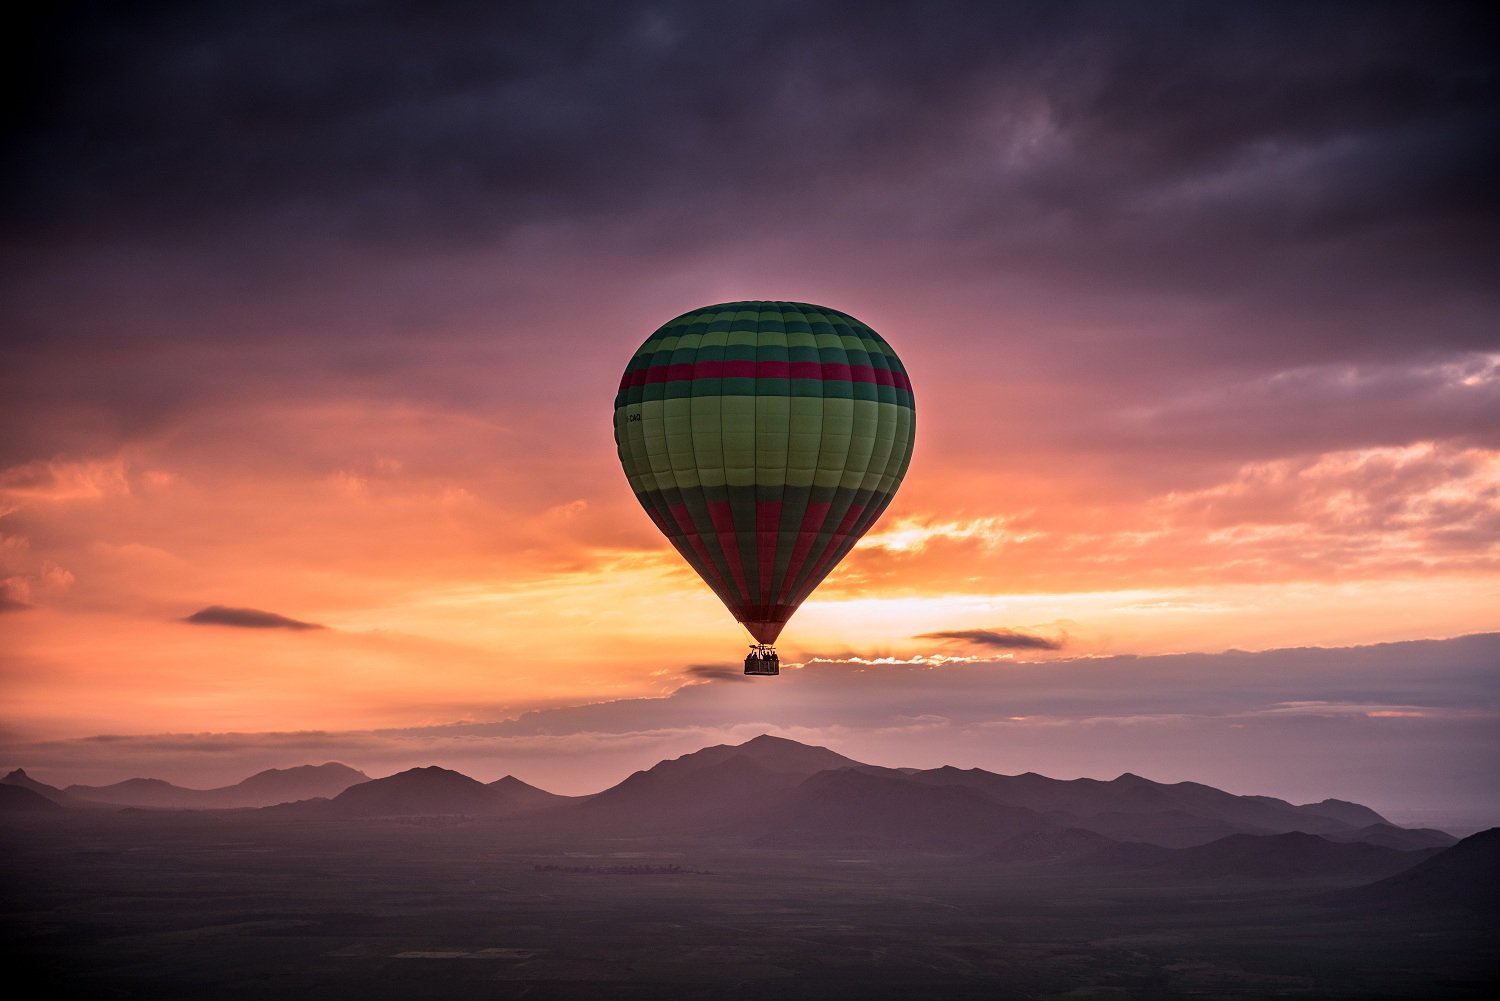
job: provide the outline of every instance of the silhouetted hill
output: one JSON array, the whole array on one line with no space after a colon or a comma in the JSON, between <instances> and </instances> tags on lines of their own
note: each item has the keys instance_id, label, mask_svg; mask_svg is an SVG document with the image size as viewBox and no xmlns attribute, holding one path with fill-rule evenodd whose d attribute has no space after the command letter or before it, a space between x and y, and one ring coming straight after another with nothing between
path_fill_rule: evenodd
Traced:
<instances>
[{"instance_id":1,"label":"silhouetted hill","mask_svg":"<svg viewBox=\"0 0 1500 1001\"><path fill-rule=\"evenodd\" d=\"M738 745L717 745L658 763L646 772L661 775L675 775L721 764L733 758L743 758L768 771L797 775L804 777L826 770L860 766L862 764L826 748L764 734Z\"/></svg>"},{"instance_id":2,"label":"silhouetted hill","mask_svg":"<svg viewBox=\"0 0 1500 1001\"><path fill-rule=\"evenodd\" d=\"M1057 780L1033 773L1007 777L980 769L960 769L947 766L916 773L911 778L934 785L961 786L979 791L996 802L1029 809L1052 817L1060 826L1092 830L1122 841L1137 841L1178 848L1202 844L1236 833L1269 834L1297 831L1318 834L1353 830L1386 822L1368 808L1333 800L1301 807L1271 797L1234 795L1207 785L1190 782L1163 784L1126 772L1110 782L1091 779Z\"/></svg>"},{"instance_id":3,"label":"silhouetted hill","mask_svg":"<svg viewBox=\"0 0 1500 1001\"><path fill-rule=\"evenodd\" d=\"M148 778L133 778L107 786L69 785L63 792L78 799L103 804L170 809L186 808L184 804L203 791L179 787L160 779Z\"/></svg>"},{"instance_id":4,"label":"silhouetted hill","mask_svg":"<svg viewBox=\"0 0 1500 1001\"><path fill-rule=\"evenodd\" d=\"M23 769L17 768L0 779L0 785L13 786L27 789L60 806L76 806L76 801L62 790L31 778Z\"/></svg>"},{"instance_id":5,"label":"silhouetted hill","mask_svg":"<svg viewBox=\"0 0 1500 1001\"><path fill-rule=\"evenodd\" d=\"M281 820L333 820L357 817L439 816L508 817L541 812L550 807L575 802L578 798L549 793L509 776L486 785L460 773L437 767L424 767L352 786L333 799L317 798L265 807L256 812L261 818Z\"/></svg>"},{"instance_id":6,"label":"silhouetted hill","mask_svg":"<svg viewBox=\"0 0 1500 1001\"><path fill-rule=\"evenodd\" d=\"M223 809L261 807L318 797L332 798L356 783L368 781L369 777L362 772L339 763L327 763L319 766L306 765L283 769L271 769L260 772L232 786L203 790L180 787L158 779L131 779L108 786L68 786L65 793L78 799L96 803L164 809Z\"/></svg>"},{"instance_id":7,"label":"silhouetted hill","mask_svg":"<svg viewBox=\"0 0 1500 1001\"><path fill-rule=\"evenodd\" d=\"M513 776L508 775L488 784L488 788L494 791L507 812L527 812L578 801L579 797L564 796L546 791L519 780Z\"/></svg>"},{"instance_id":8,"label":"silhouetted hill","mask_svg":"<svg viewBox=\"0 0 1500 1001\"><path fill-rule=\"evenodd\" d=\"M0 783L0 813L9 814L37 814L60 813L65 808L46 796L29 788L13 783Z\"/></svg>"},{"instance_id":9,"label":"silhouetted hill","mask_svg":"<svg viewBox=\"0 0 1500 1001\"><path fill-rule=\"evenodd\" d=\"M1343 824L1355 827L1365 827L1375 825L1389 825L1389 821L1371 809L1359 804L1330 798L1316 803L1292 807L1298 811L1304 813L1322 815L1338 821ZM1280 807L1290 805L1284 801L1268 797L1248 796L1241 799L1263 801Z\"/></svg>"},{"instance_id":10,"label":"silhouetted hill","mask_svg":"<svg viewBox=\"0 0 1500 1001\"><path fill-rule=\"evenodd\" d=\"M817 773L801 783L777 806L756 818L757 844L801 846L824 845L921 847L984 850L1026 832L1056 829L1056 824L1028 809L996 803L972 788L926 785L910 777L876 774L855 767Z\"/></svg>"},{"instance_id":11,"label":"silhouetted hill","mask_svg":"<svg viewBox=\"0 0 1500 1001\"><path fill-rule=\"evenodd\" d=\"M1098 869L1145 869L1163 877L1225 879L1270 879L1329 878L1369 879L1401 872L1423 861L1439 849L1404 851L1361 842L1332 842L1320 836L1297 832L1263 836L1236 834L1207 844L1178 849L1164 849L1158 846L1125 844L1108 846L1079 860L1085 868Z\"/></svg>"},{"instance_id":12,"label":"silhouetted hill","mask_svg":"<svg viewBox=\"0 0 1500 1001\"><path fill-rule=\"evenodd\" d=\"M317 797L334 797L354 785L369 781L370 777L362 771L337 762L331 762L320 765L305 765L282 769L269 769L253 775L234 786L206 791L206 799L218 807L241 807L262 806Z\"/></svg>"},{"instance_id":13,"label":"silhouetted hill","mask_svg":"<svg viewBox=\"0 0 1500 1001\"><path fill-rule=\"evenodd\" d=\"M689 767L679 767L681 758L635 774L575 807L577 815L591 825L631 831L672 830L722 826L765 811L803 780L801 774L768 770L746 756L737 755L709 764L694 761Z\"/></svg>"},{"instance_id":14,"label":"silhouetted hill","mask_svg":"<svg viewBox=\"0 0 1500 1001\"><path fill-rule=\"evenodd\" d=\"M1456 908L1500 916L1500 828L1491 828L1468 837L1405 871L1369 885L1345 891L1331 898L1335 902L1365 908L1388 910L1450 910Z\"/></svg>"},{"instance_id":15,"label":"silhouetted hill","mask_svg":"<svg viewBox=\"0 0 1500 1001\"><path fill-rule=\"evenodd\" d=\"M502 793L458 772L429 765L349 787L330 801L334 809L347 815L362 816L442 815L491 815L506 812Z\"/></svg>"},{"instance_id":16,"label":"silhouetted hill","mask_svg":"<svg viewBox=\"0 0 1500 1001\"><path fill-rule=\"evenodd\" d=\"M806 777L828 770L860 765L856 762L828 749L763 734L740 745L717 745L656 764L593 796L574 808L579 821L629 832L663 831L738 825L777 806Z\"/></svg>"}]
</instances>

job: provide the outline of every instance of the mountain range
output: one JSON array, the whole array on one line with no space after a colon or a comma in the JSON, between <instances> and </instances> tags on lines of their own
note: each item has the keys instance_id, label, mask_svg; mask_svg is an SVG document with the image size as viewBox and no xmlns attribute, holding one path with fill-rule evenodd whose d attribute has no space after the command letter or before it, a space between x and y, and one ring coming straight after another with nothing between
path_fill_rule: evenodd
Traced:
<instances>
[{"instance_id":1,"label":"mountain range","mask_svg":"<svg viewBox=\"0 0 1500 1001\"><path fill-rule=\"evenodd\" d=\"M1334 799L1299 805L1266 796L1239 796L1197 782L1160 783L1127 772L1111 780L1058 780L1032 773L1008 776L975 768L890 768L865 764L824 748L764 734L740 745L718 745L657 763L592 796L560 796L508 776L487 784L452 770L430 765L375 779L339 763L264 771L230 787L188 790L155 779L134 779L108 786L49 787L18 769L0 779L0 814L43 824L87 810L237 811L221 815L280 822L381 820L419 817L485 820L553 844L592 839L702 840L765 849L893 849L956 853L985 864L1112 874L1161 885L1248 880L1345 882L1358 888L1326 898L1329 906L1359 909L1448 908L1494 910L1490 887L1500 871L1500 828L1460 841L1440 830L1400 828L1364 805Z\"/></svg>"},{"instance_id":2,"label":"mountain range","mask_svg":"<svg viewBox=\"0 0 1500 1001\"><path fill-rule=\"evenodd\" d=\"M279 819L433 815L499 817L534 826L633 835L700 833L763 845L906 847L993 853L1010 844L1020 857L1098 855L1124 865L1154 866L1151 849L1191 849L1237 836L1262 838L1291 835L1317 838L1318 851L1372 858L1371 849L1411 860L1409 853L1449 847L1457 840L1440 830L1400 828L1366 806L1334 799L1299 806L1273 797L1236 795L1197 782L1160 783L1127 772L1111 780L1057 780L1033 773L1006 776L976 768L897 769L865 764L824 748L764 734L740 745L716 745L657 764L591 796L571 797L550 793L509 776L487 785L458 772L430 765L375 779L339 763L263 771L232 786L207 790L186 789L155 779L133 779L107 786L47 787L17 768L0 782L69 809L131 806L155 809L268 809ZM1312 851L1306 841L1285 841L1281 857L1295 844Z\"/></svg>"},{"instance_id":3,"label":"mountain range","mask_svg":"<svg viewBox=\"0 0 1500 1001\"><path fill-rule=\"evenodd\" d=\"M236 809L264 807L301 799L336 796L353 785L370 781L370 776L338 762L261 771L231 786L202 790L180 787L159 779L134 778L106 786L73 785L59 789L31 778L20 768L0 778L0 784L26 788L61 806L70 807L108 806L162 809Z\"/></svg>"}]
</instances>

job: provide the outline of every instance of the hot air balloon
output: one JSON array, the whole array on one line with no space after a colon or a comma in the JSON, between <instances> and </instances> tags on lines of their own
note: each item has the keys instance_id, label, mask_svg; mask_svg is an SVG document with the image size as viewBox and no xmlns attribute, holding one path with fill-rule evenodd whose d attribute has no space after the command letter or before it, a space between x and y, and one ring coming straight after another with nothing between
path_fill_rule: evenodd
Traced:
<instances>
[{"instance_id":1,"label":"hot air balloon","mask_svg":"<svg viewBox=\"0 0 1500 1001\"><path fill-rule=\"evenodd\" d=\"M744 665L746 674L779 674L774 644L792 614L883 513L907 470L912 455L915 423L911 386L901 361L882 337L851 315L822 306L780 301L743 301L708 306L677 316L650 335L629 361L615 401L614 427L619 456L632 490L653 522L756 640Z\"/></svg>"}]
</instances>

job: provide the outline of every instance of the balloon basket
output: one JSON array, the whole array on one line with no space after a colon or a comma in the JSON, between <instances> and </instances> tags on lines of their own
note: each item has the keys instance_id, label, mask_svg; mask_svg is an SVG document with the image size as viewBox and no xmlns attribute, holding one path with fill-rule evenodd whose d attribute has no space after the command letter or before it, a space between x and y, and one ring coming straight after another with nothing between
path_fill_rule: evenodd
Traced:
<instances>
[{"instance_id":1,"label":"balloon basket","mask_svg":"<svg viewBox=\"0 0 1500 1001\"><path fill-rule=\"evenodd\" d=\"M752 644L750 654L745 658L744 667L744 674L754 676L774 676L779 675L779 660L774 647L766 644Z\"/></svg>"}]
</instances>

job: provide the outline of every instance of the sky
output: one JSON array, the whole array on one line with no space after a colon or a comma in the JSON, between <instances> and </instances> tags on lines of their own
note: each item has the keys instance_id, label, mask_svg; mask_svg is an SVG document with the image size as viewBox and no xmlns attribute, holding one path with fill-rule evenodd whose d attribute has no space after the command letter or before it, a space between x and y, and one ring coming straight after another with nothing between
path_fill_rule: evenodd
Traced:
<instances>
[{"instance_id":1,"label":"sky","mask_svg":"<svg viewBox=\"0 0 1500 1001\"><path fill-rule=\"evenodd\" d=\"M435 762L589 792L665 755L764 730L816 739L868 761L1224 780L1247 792L1375 797L1389 809L1500 819L1495 775L1500 632L1500 328L1497 324L1497 65L1476 5L1393 3L261 3L74 4L34 13L6 42L10 107L0 168L0 420L0 758L62 784L151 773L186 785L233 781L254 769L338 758L369 770ZM657 533L630 493L614 452L611 403L627 359L655 327L692 308L741 298L818 302L858 316L889 340L911 374L918 414L915 459L893 506L783 633L781 679L735 680L747 636Z\"/></svg>"}]
</instances>

